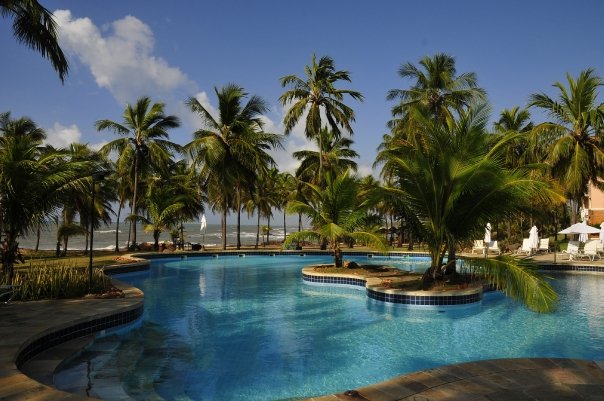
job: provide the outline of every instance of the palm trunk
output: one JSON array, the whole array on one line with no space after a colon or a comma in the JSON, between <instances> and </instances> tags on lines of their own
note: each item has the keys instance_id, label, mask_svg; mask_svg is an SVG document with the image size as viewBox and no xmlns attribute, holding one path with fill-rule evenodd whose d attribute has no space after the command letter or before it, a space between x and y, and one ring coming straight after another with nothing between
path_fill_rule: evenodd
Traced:
<instances>
[{"instance_id":1,"label":"palm trunk","mask_svg":"<svg viewBox=\"0 0 604 401\"><path fill-rule=\"evenodd\" d=\"M154 248L156 251L159 250L159 239L161 231L159 230L153 230L154 246Z\"/></svg>"},{"instance_id":2,"label":"palm trunk","mask_svg":"<svg viewBox=\"0 0 604 401\"><path fill-rule=\"evenodd\" d=\"M255 249L258 249L259 245L260 231L260 212L258 209L257 222L257 233L256 240Z\"/></svg>"},{"instance_id":3,"label":"palm trunk","mask_svg":"<svg viewBox=\"0 0 604 401\"><path fill-rule=\"evenodd\" d=\"M41 229L39 224L38 223L36 235L36 240L35 251L37 252L39 250L39 246L41 233Z\"/></svg>"},{"instance_id":4,"label":"palm trunk","mask_svg":"<svg viewBox=\"0 0 604 401\"><path fill-rule=\"evenodd\" d=\"M116 253L119 252L119 221L122 207L122 203L120 202L118 209L117 217L116 222L115 242L115 251Z\"/></svg>"},{"instance_id":5,"label":"palm trunk","mask_svg":"<svg viewBox=\"0 0 604 401\"><path fill-rule=\"evenodd\" d=\"M283 241L285 242L285 241L287 237L286 220L286 214L284 211L283 218L284 235L284 237Z\"/></svg>"},{"instance_id":6,"label":"palm trunk","mask_svg":"<svg viewBox=\"0 0 604 401\"><path fill-rule=\"evenodd\" d=\"M298 217L298 232L300 232L302 228L302 216L299 212Z\"/></svg>"},{"instance_id":7,"label":"palm trunk","mask_svg":"<svg viewBox=\"0 0 604 401\"><path fill-rule=\"evenodd\" d=\"M222 239L222 250L226 250L227 246L226 235L227 229L226 231L227 210L227 204L226 197L223 202L222 215L221 221Z\"/></svg>"},{"instance_id":8,"label":"palm trunk","mask_svg":"<svg viewBox=\"0 0 604 401\"><path fill-rule=\"evenodd\" d=\"M89 243L89 224L85 224L85 232L86 230L85 237L85 245L84 254L87 255L88 255Z\"/></svg>"},{"instance_id":9,"label":"palm trunk","mask_svg":"<svg viewBox=\"0 0 604 401\"><path fill-rule=\"evenodd\" d=\"M267 239L266 241L267 245L271 245L269 244L270 228L270 213L267 218Z\"/></svg>"},{"instance_id":10,"label":"palm trunk","mask_svg":"<svg viewBox=\"0 0 604 401\"><path fill-rule=\"evenodd\" d=\"M236 249L238 250L241 249L241 241L240 237L241 231L241 209L242 208L238 207L237 214L237 245Z\"/></svg>"},{"instance_id":11,"label":"palm trunk","mask_svg":"<svg viewBox=\"0 0 604 401\"><path fill-rule=\"evenodd\" d=\"M140 161L140 152L138 144L135 144L135 155L134 178L134 186L132 202L131 209L131 215L134 216L137 214L137 205L138 183L138 178L139 172L138 172ZM132 243L135 248L137 247L137 233L136 220L132 221L131 220L132 239Z\"/></svg>"}]
</instances>

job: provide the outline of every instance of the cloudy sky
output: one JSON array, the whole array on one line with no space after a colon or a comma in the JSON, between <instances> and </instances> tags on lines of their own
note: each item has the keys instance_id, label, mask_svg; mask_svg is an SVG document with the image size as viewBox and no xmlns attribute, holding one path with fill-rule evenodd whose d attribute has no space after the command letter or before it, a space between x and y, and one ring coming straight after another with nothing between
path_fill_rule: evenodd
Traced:
<instances>
[{"instance_id":1,"label":"cloudy sky","mask_svg":"<svg viewBox=\"0 0 604 401\"><path fill-rule=\"evenodd\" d=\"M344 86L360 91L366 97L363 103L349 101L357 115L353 137L363 173L369 173L393 103L385 100L388 89L408 87L410 83L397 76L397 69L405 62L415 63L424 56L444 52L456 57L458 72L476 72L480 85L487 90L494 117L504 108L526 105L528 96L539 91L555 94L552 84L589 67L604 76L604 2L600 0L550 1L393 1L246 1L190 1L122 0L118 1L40 0L42 4L54 13L60 28L60 42L70 61L70 73L63 85L46 60L13 39L8 19L0 19L0 47L3 51L0 66L0 111L11 111L14 117L29 116L47 130L51 144L62 147L76 140L97 146L115 138L111 132L95 132L94 121L107 118L119 121L125 104L145 95L166 104L167 112L181 117L182 127L171 132L171 139L182 144L187 143L199 123L183 104L188 97L195 96L210 108L216 105L214 88L233 82L266 99L272 110L266 115L267 129L281 134L283 109L277 100L284 90L279 83L279 77L291 74L301 75L312 54L332 56L338 69L350 70L352 82ZM299 128L286 140L286 151L274 155L281 168L290 171L296 166L290 152L309 146Z\"/></svg>"}]
</instances>

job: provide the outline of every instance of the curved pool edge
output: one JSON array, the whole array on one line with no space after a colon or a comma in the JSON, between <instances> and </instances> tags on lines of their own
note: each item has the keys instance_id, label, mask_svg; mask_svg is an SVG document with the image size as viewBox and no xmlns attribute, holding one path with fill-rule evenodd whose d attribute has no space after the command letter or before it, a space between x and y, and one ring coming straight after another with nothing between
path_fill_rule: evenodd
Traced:
<instances>
[{"instance_id":1,"label":"curved pool edge","mask_svg":"<svg viewBox=\"0 0 604 401\"><path fill-rule=\"evenodd\" d=\"M433 401L446 400L474 400L478 401L497 400L529 400L539 401L572 400L593 400L592 396L604 394L604 362L575 359L551 358L519 358L517 359L500 359L477 361L448 365L404 375L379 383L341 393L310 398L304 401L321 401L352 400L382 401L427 400Z\"/></svg>"},{"instance_id":2,"label":"curved pool edge","mask_svg":"<svg viewBox=\"0 0 604 401\"><path fill-rule=\"evenodd\" d=\"M304 282L311 284L315 283L335 285L357 286L365 288L367 297L382 302L405 305L422 306L453 306L466 305L482 301L484 289L481 285L463 289L459 289L444 291L406 291L384 286L384 278L380 277L368 277L361 275L346 273L324 273L314 271L312 266L302 267L302 277Z\"/></svg>"},{"instance_id":3,"label":"curved pool edge","mask_svg":"<svg viewBox=\"0 0 604 401\"><path fill-rule=\"evenodd\" d=\"M0 399L37 400L41 399L56 400L66 399L73 400L94 400L94 398L81 397L74 394L61 391L47 384L41 383L20 370L23 365L45 351L76 339L82 339L78 347L84 348L95 335L109 329L120 327L136 321L142 314L144 306L144 293L137 288L113 279L113 284L124 292L124 297L105 299L88 298L19 302L0 306L0 379ZM40 361L38 370L47 370L45 376L51 376L61 363L73 355L64 355L52 363L48 361ZM73 354L82 350L69 350Z\"/></svg>"}]
</instances>

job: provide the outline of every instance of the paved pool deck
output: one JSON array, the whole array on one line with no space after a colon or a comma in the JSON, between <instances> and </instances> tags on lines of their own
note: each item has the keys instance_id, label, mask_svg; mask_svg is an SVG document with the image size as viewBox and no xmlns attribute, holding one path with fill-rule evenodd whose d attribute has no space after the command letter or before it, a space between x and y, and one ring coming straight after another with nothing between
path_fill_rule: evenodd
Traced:
<instances>
[{"instance_id":1,"label":"paved pool deck","mask_svg":"<svg viewBox=\"0 0 604 401\"><path fill-rule=\"evenodd\" d=\"M604 400L604 362L568 359L530 358L479 361L446 366L400 376L387 381L337 394L314 397L307 400L324 401L348 400L389 401L413 400L418 401L469 400L476 401L521 401ZM126 294L126 298L106 299L82 299L0 304L0 400L21 401L94 400L52 388L52 375L63 360L77 353L93 339L93 335L84 336L48 349L22 364L19 369L16 362L20 354L31 344L47 335L71 326L138 308L142 305L144 296L138 289L124 285L120 285ZM539 255L538 260L547 263L553 262L553 255ZM604 266L604 261L590 262L580 261L579 265L592 264Z\"/></svg>"}]
</instances>

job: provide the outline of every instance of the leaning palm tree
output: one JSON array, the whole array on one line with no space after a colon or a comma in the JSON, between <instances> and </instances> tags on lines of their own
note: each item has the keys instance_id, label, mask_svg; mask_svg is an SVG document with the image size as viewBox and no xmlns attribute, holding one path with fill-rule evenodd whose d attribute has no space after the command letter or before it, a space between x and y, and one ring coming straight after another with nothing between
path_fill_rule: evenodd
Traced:
<instances>
[{"instance_id":1,"label":"leaning palm tree","mask_svg":"<svg viewBox=\"0 0 604 401\"><path fill-rule=\"evenodd\" d=\"M368 203L359 200L359 182L347 171L334 177L330 174L326 175L326 188L311 184L307 184L312 194L309 200L305 202L294 200L289 202L286 210L290 213L300 213L310 217L312 229L291 233L284 242L283 246L287 247L294 242L311 239L321 242L326 241L334 253L334 260L336 268L342 266L339 247L340 241L349 238L364 241L381 249L385 249L385 243L379 232L360 230L367 219L367 213Z\"/></svg>"},{"instance_id":2,"label":"leaning palm tree","mask_svg":"<svg viewBox=\"0 0 604 401\"><path fill-rule=\"evenodd\" d=\"M151 99L147 97L140 97L134 105L127 104L121 124L107 119L96 121L95 126L99 131L108 129L123 137L112 141L103 146L101 151L107 153L115 150L119 153L117 164L124 164L122 159L133 160L133 183L131 209L131 216L138 215L138 206L137 199L139 188L140 173L144 163L148 163L153 169L165 172L174 153L181 151L181 147L169 140L168 129L180 126L178 117L164 114L164 103L151 103ZM136 224L133 224L132 235L132 241L135 247L137 242L136 229Z\"/></svg>"},{"instance_id":3,"label":"leaning palm tree","mask_svg":"<svg viewBox=\"0 0 604 401\"><path fill-rule=\"evenodd\" d=\"M284 93L279 99L282 105L286 107L291 106L284 117L285 133L289 134L305 114L305 133L308 139L321 138L320 131L323 126L322 115L324 115L328 125L336 139L341 137L342 131L353 133L351 123L355 121L355 115L353 110L343 102L346 95L356 100L363 101L362 93L347 89L339 89L334 85L339 81L351 81L349 72L344 70L336 70L333 59L327 56L320 57L318 63L314 54L310 66L305 66L305 79L294 75L283 76L280 80L282 86L291 88ZM322 168L318 171L320 178ZM322 151L321 144L318 151Z\"/></svg>"},{"instance_id":4,"label":"leaning palm tree","mask_svg":"<svg viewBox=\"0 0 604 401\"><path fill-rule=\"evenodd\" d=\"M431 265L424 275L423 280L425 287L438 280L444 279L443 272L454 273L456 260L452 256L451 247L469 240L482 231L486 223L508 215L519 213L534 199L548 200L553 203L563 201L563 197L554 191L548 181L530 178L530 167L511 169L505 167L503 151L506 140L493 144L485 128L488 120L488 110L484 105L462 113L458 119L443 125L429 116L416 115L423 139L421 147L409 142L401 142L381 152L379 156L393 175L395 184L386 189L404 202L427 243L431 257ZM528 263L509 257L487 260L469 260L464 263L478 266L476 272L509 294L523 300L529 307L539 311L549 311L555 306L556 294ZM449 250L449 260L445 265L444 258Z\"/></svg>"},{"instance_id":5,"label":"leaning palm tree","mask_svg":"<svg viewBox=\"0 0 604 401\"><path fill-rule=\"evenodd\" d=\"M604 125L604 103L597 103L597 90L603 83L600 77L596 76L591 68L581 72L576 80L571 75L567 73L568 88L558 81L554 85L559 91L557 99L553 99L544 93L534 94L530 96L530 106L545 110L553 120L537 125L533 131L536 136L551 139L551 145L547 162L552 166L552 173L559 181L563 182L572 204L571 222L574 222L580 206L590 183L600 188L604 188L602 181L604 177L604 154L602 136Z\"/></svg>"},{"instance_id":6,"label":"leaning palm tree","mask_svg":"<svg viewBox=\"0 0 604 401\"><path fill-rule=\"evenodd\" d=\"M281 136L263 131L262 115L269 109L263 99L255 95L250 97L247 103L243 103L248 95L243 88L233 84L228 84L220 90L214 88L218 101L218 116L214 116L193 96L187 102L188 107L201 118L202 128L194 132L192 141L184 147L199 170L203 188L207 188L209 200L212 204L212 209L221 212L222 240L222 248L226 250L226 218L232 208L236 193L235 189L247 185L249 190L259 173L276 164L268 152L272 148L281 147Z\"/></svg>"},{"instance_id":7,"label":"leaning palm tree","mask_svg":"<svg viewBox=\"0 0 604 401\"><path fill-rule=\"evenodd\" d=\"M41 152L42 142L45 138L45 134L31 119L23 118L13 120L8 112L0 115L0 223L2 242L0 247L2 267L5 276L10 282L13 274L13 265L19 257L18 238L29 233L40 225L48 221L48 216L56 214L66 192L76 187L83 191L87 188L86 182L90 166L88 161L66 163L64 152Z\"/></svg>"},{"instance_id":8,"label":"leaning palm tree","mask_svg":"<svg viewBox=\"0 0 604 401\"><path fill-rule=\"evenodd\" d=\"M45 58L50 59L52 66L59 75L62 83L68 72L68 62L58 43L57 36L57 27L52 14L35 0L0 0L0 15L4 17L13 17L13 33L18 41L37 51Z\"/></svg>"}]
</instances>

